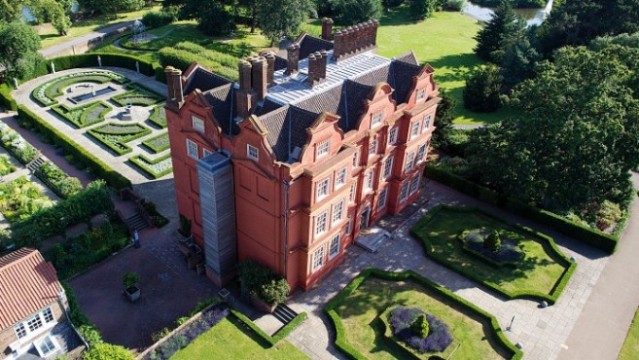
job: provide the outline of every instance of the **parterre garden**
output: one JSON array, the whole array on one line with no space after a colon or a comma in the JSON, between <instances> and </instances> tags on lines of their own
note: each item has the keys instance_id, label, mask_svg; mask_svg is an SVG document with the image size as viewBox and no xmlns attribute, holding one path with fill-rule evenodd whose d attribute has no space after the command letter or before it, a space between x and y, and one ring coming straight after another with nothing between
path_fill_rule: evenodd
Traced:
<instances>
[{"instance_id":1,"label":"parterre garden","mask_svg":"<svg viewBox=\"0 0 639 360\"><path fill-rule=\"evenodd\" d=\"M42 106L50 108L51 113L57 115L75 129L82 129L84 135L94 140L115 157L133 153L136 148L141 149L132 155L127 163L152 178L159 178L172 172L167 132L158 131L166 127L166 117L163 106L163 96L139 84L133 83L123 75L107 70L84 70L57 77L35 88L30 96ZM112 92L112 96L95 99L95 97ZM140 122L140 114L147 114ZM148 139L142 139L151 134L156 134Z\"/></svg>"}]
</instances>

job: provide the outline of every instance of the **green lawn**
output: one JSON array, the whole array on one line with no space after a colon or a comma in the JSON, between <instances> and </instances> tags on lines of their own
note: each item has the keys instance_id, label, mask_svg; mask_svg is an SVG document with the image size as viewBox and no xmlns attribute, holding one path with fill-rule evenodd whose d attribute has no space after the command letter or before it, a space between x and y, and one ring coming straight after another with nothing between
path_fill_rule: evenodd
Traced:
<instances>
[{"instance_id":1,"label":"green lawn","mask_svg":"<svg viewBox=\"0 0 639 360\"><path fill-rule=\"evenodd\" d=\"M334 309L341 319L346 342L366 357L370 359L387 359L406 358L402 352L398 351L395 347L394 339L387 338L379 325L379 317L387 310L399 305L409 307L418 307L440 319L447 324L453 338L453 342L443 353L435 354L426 354L423 358L427 359L431 355L439 355L446 359L455 350L453 358L458 359L502 359L507 357L508 351L494 340L494 334L487 334L487 331L492 331L487 320L480 321L467 310L463 310L441 295L429 288L420 285L412 281L390 281L369 277L352 293Z\"/></svg>"},{"instance_id":2,"label":"green lawn","mask_svg":"<svg viewBox=\"0 0 639 360\"><path fill-rule=\"evenodd\" d=\"M639 309L635 314L633 321L630 327L627 335L619 355L618 360L635 360L639 359Z\"/></svg>"},{"instance_id":3,"label":"green lawn","mask_svg":"<svg viewBox=\"0 0 639 360\"><path fill-rule=\"evenodd\" d=\"M201 335L185 348L177 352L171 359L176 360L209 359L258 359L262 360L297 359L308 359L308 357L298 349L285 340L280 341L277 345L269 348L265 347L259 337L243 326L241 322L232 316L229 316L221 321L216 325L205 333Z\"/></svg>"},{"instance_id":4,"label":"green lawn","mask_svg":"<svg viewBox=\"0 0 639 360\"><path fill-rule=\"evenodd\" d=\"M512 297L528 294L542 298L558 296L563 287L557 285L567 280L571 273L568 260L551 245L552 239L548 238L544 239L530 231L523 228L511 226L481 212L465 208L442 207L434 209L411 230L413 234L422 240L429 256L449 267ZM462 231L475 229L497 229L502 237L514 241L518 250L524 254L524 258L513 266L498 267L469 253L462 248L462 243L457 237Z\"/></svg>"},{"instance_id":5,"label":"green lawn","mask_svg":"<svg viewBox=\"0 0 639 360\"><path fill-rule=\"evenodd\" d=\"M40 35L42 48L46 48L86 34L99 29L116 23L128 21L140 18L146 13L153 10L158 10L162 6L155 6L132 12L118 14L115 20L105 20L104 16L98 16L93 18L80 20L74 23L66 36L60 36L54 28L49 26L42 27L42 30L37 34Z\"/></svg>"}]
</instances>

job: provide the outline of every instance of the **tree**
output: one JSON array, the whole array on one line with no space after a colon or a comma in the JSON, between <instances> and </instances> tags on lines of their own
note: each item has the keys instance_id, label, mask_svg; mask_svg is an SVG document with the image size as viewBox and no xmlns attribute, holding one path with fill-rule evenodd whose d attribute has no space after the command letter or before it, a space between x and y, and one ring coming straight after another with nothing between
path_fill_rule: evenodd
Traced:
<instances>
[{"instance_id":1,"label":"tree","mask_svg":"<svg viewBox=\"0 0 639 360\"><path fill-rule=\"evenodd\" d=\"M308 0L260 0L257 4L257 21L260 28L264 34L272 41L278 41L283 37L298 34L301 23L306 19L309 12L313 7L312 1Z\"/></svg>"},{"instance_id":2,"label":"tree","mask_svg":"<svg viewBox=\"0 0 639 360\"><path fill-rule=\"evenodd\" d=\"M493 65L489 65L480 69L470 78L466 82L466 86L463 91L464 106L469 110L481 112L494 112L502 106L500 95L503 79L498 68Z\"/></svg>"},{"instance_id":3,"label":"tree","mask_svg":"<svg viewBox=\"0 0 639 360\"><path fill-rule=\"evenodd\" d=\"M435 0L413 0L410 5L411 17L416 20L423 20L430 17L435 11Z\"/></svg>"},{"instance_id":4,"label":"tree","mask_svg":"<svg viewBox=\"0 0 639 360\"><path fill-rule=\"evenodd\" d=\"M447 93L442 91L440 94L441 100L437 107L436 120L436 128L434 131L432 138L432 144L438 148L446 147L447 137L450 132L453 128L452 124L454 117L454 109L456 105L456 100Z\"/></svg>"},{"instance_id":5,"label":"tree","mask_svg":"<svg viewBox=\"0 0 639 360\"><path fill-rule=\"evenodd\" d=\"M228 35L235 27L231 14L226 10L223 4L216 0L202 0L200 3L201 8L197 16L198 22L198 29L206 35L213 36Z\"/></svg>"},{"instance_id":6,"label":"tree","mask_svg":"<svg viewBox=\"0 0 639 360\"><path fill-rule=\"evenodd\" d=\"M107 1L99 0L78 0L80 6L84 11L92 14L95 13L103 14L109 17L115 17L118 12L123 12L136 11L142 9L145 4L144 0L111 0Z\"/></svg>"},{"instance_id":7,"label":"tree","mask_svg":"<svg viewBox=\"0 0 639 360\"><path fill-rule=\"evenodd\" d=\"M474 50L475 54L484 60L496 63L500 63L499 52L503 50L505 40L512 37L516 36L515 33L522 32L526 25L524 21L513 11L509 1L502 0L491 19L478 33L475 37L477 44Z\"/></svg>"},{"instance_id":8,"label":"tree","mask_svg":"<svg viewBox=\"0 0 639 360\"><path fill-rule=\"evenodd\" d=\"M330 0L334 11L336 24L341 25L352 25L373 19L377 19L381 16L382 10L382 5L381 0Z\"/></svg>"},{"instance_id":9,"label":"tree","mask_svg":"<svg viewBox=\"0 0 639 360\"><path fill-rule=\"evenodd\" d=\"M526 79L532 78L535 74L534 68L536 63L541 60L541 56L528 38L532 35L528 34L523 34L519 33L514 36L507 39L504 43L502 51L499 56L501 59L501 66L504 86L508 91L517 84Z\"/></svg>"},{"instance_id":10,"label":"tree","mask_svg":"<svg viewBox=\"0 0 639 360\"><path fill-rule=\"evenodd\" d=\"M22 8L23 2L20 0L0 0L0 21L9 22L17 20L19 15Z\"/></svg>"},{"instance_id":11,"label":"tree","mask_svg":"<svg viewBox=\"0 0 639 360\"><path fill-rule=\"evenodd\" d=\"M474 131L466 151L475 175L481 182L520 200L562 213L582 209L592 203L601 204L606 200L623 205L628 203L632 188L629 178L629 171L639 166L639 76L636 71L639 66L639 47L623 46L609 40L598 43L596 47L564 48L557 52L553 62L545 61L539 64L537 76L516 86L512 95L512 104L522 116L510 121Z\"/></svg>"},{"instance_id":12,"label":"tree","mask_svg":"<svg viewBox=\"0 0 639 360\"><path fill-rule=\"evenodd\" d=\"M41 5L45 10L46 16L58 33L59 35L63 36L67 35L67 32L71 25L71 21L64 10L63 5L54 0L42 0Z\"/></svg>"},{"instance_id":13,"label":"tree","mask_svg":"<svg viewBox=\"0 0 639 360\"><path fill-rule=\"evenodd\" d=\"M27 77L33 73L41 61L41 56L36 52L40 47L40 38L32 27L22 22L14 22L10 23L0 23L0 64L6 68L6 73L7 77L23 78Z\"/></svg>"}]
</instances>

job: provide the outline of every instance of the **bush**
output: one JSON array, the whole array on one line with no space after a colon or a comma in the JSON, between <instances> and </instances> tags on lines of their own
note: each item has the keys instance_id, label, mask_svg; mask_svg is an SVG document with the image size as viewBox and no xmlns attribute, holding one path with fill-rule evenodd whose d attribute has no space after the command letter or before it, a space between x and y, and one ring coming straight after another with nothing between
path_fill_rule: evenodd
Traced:
<instances>
[{"instance_id":1,"label":"bush","mask_svg":"<svg viewBox=\"0 0 639 360\"><path fill-rule=\"evenodd\" d=\"M142 17L142 21L144 25L148 28L155 28L163 26L171 23L178 18L173 16L175 15L165 11L152 11L147 13Z\"/></svg>"},{"instance_id":2,"label":"bush","mask_svg":"<svg viewBox=\"0 0 639 360\"><path fill-rule=\"evenodd\" d=\"M466 4L466 0L445 0L442 5L443 10L448 11L462 11Z\"/></svg>"},{"instance_id":3,"label":"bush","mask_svg":"<svg viewBox=\"0 0 639 360\"><path fill-rule=\"evenodd\" d=\"M288 284L284 278L275 274L267 267L252 260L245 260L238 265L238 273L243 291L247 291L269 304L274 305L285 301L290 290Z\"/></svg>"},{"instance_id":4,"label":"bush","mask_svg":"<svg viewBox=\"0 0 639 360\"><path fill-rule=\"evenodd\" d=\"M11 96L12 89L8 84L4 83L0 85L0 106L4 107L10 110L15 111L17 110L17 104L14 99L12 95Z\"/></svg>"},{"instance_id":5,"label":"bush","mask_svg":"<svg viewBox=\"0 0 639 360\"><path fill-rule=\"evenodd\" d=\"M494 112L502 106L502 102L500 94L503 79L497 67L490 65L481 69L466 81L466 86L463 91L464 107L472 111L483 112Z\"/></svg>"},{"instance_id":6,"label":"bush","mask_svg":"<svg viewBox=\"0 0 639 360\"><path fill-rule=\"evenodd\" d=\"M392 329L393 335L413 348L422 353L429 352L443 352L453 341L450 331L447 325L442 321L418 308L411 308L400 306L396 306L390 313L390 324Z\"/></svg>"},{"instance_id":7,"label":"bush","mask_svg":"<svg viewBox=\"0 0 639 360\"><path fill-rule=\"evenodd\" d=\"M200 8L197 28L203 33L210 36L228 35L235 29L235 25L232 20L233 18L231 15L220 2L208 0L201 1L205 3Z\"/></svg>"},{"instance_id":8,"label":"bush","mask_svg":"<svg viewBox=\"0 0 639 360\"><path fill-rule=\"evenodd\" d=\"M352 25L373 19L379 19L382 13L382 2L378 0L331 0L333 14L335 15L335 22L339 25Z\"/></svg>"},{"instance_id":9,"label":"bush","mask_svg":"<svg viewBox=\"0 0 639 360\"><path fill-rule=\"evenodd\" d=\"M35 172L35 175L41 180L53 191L62 198L66 198L77 193L82 190L82 185L79 179L74 177L71 177L56 165L51 162L46 162L39 167Z\"/></svg>"},{"instance_id":10,"label":"bush","mask_svg":"<svg viewBox=\"0 0 639 360\"><path fill-rule=\"evenodd\" d=\"M410 330L416 335L420 337L425 338L429 335L430 327L429 329L429 324L424 314L421 314L415 319L411 325Z\"/></svg>"},{"instance_id":11,"label":"bush","mask_svg":"<svg viewBox=\"0 0 639 360\"><path fill-rule=\"evenodd\" d=\"M484 248L489 250L492 252L496 253L500 251L502 247L502 243L500 235L498 230L492 230L489 235L485 237L483 244Z\"/></svg>"},{"instance_id":12,"label":"bush","mask_svg":"<svg viewBox=\"0 0 639 360\"><path fill-rule=\"evenodd\" d=\"M423 20L430 17L435 11L435 0L412 0L410 5L411 17L416 20Z\"/></svg>"},{"instance_id":13,"label":"bush","mask_svg":"<svg viewBox=\"0 0 639 360\"><path fill-rule=\"evenodd\" d=\"M135 358L129 350L122 346L105 343L100 343L95 345L90 349L83 353L82 360L134 360Z\"/></svg>"}]
</instances>

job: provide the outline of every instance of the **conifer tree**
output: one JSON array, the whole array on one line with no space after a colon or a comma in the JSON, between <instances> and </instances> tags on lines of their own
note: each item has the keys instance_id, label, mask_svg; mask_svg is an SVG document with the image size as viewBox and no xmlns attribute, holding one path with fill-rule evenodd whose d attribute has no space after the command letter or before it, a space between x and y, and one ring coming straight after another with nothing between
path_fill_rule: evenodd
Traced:
<instances>
[{"instance_id":1,"label":"conifer tree","mask_svg":"<svg viewBox=\"0 0 639 360\"><path fill-rule=\"evenodd\" d=\"M522 32L525 27L525 23L513 10L510 2L506 0L502 0L494 15L484 28L479 32L475 38L477 45L474 50L475 54L485 61L500 63L500 59L506 39L511 38L518 32Z\"/></svg>"}]
</instances>

